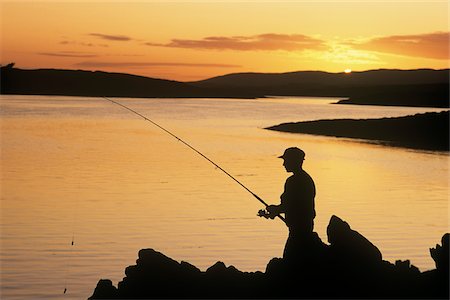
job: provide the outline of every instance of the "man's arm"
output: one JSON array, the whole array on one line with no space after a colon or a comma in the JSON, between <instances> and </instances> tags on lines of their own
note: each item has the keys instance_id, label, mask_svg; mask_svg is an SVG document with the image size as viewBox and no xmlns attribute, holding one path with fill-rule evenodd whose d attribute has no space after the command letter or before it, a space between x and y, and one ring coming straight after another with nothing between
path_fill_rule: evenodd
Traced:
<instances>
[{"instance_id":1,"label":"man's arm","mask_svg":"<svg viewBox=\"0 0 450 300\"><path fill-rule=\"evenodd\" d=\"M269 218L273 219L278 215L285 212L284 205L282 204L278 205L269 205L266 209L269 213Z\"/></svg>"},{"instance_id":2,"label":"man's arm","mask_svg":"<svg viewBox=\"0 0 450 300\"><path fill-rule=\"evenodd\" d=\"M281 203L278 205L270 205L266 207L266 210L260 210L258 214L260 216L264 216L264 217L273 219L278 215L282 213L285 213L285 199L287 195L287 187L289 179L288 179L285 184L284 188L284 192L281 196Z\"/></svg>"}]
</instances>

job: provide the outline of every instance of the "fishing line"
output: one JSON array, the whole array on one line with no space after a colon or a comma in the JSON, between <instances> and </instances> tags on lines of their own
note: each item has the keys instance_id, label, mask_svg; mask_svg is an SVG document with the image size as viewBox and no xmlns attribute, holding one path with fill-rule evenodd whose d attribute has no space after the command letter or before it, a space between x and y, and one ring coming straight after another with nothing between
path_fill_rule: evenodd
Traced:
<instances>
[{"instance_id":1,"label":"fishing line","mask_svg":"<svg viewBox=\"0 0 450 300\"><path fill-rule=\"evenodd\" d=\"M73 251L75 236L74 232L73 231L72 236L71 243L69 247L70 247L69 253L67 261L67 268L65 273L65 277L64 288L63 294L66 294L68 290L68 276L69 278L70 274L68 274L71 268L71 260L73 256Z\"/></svg>"},{"instance_id":2,"label":"fishing line","mask_svg":"<svg viewBox=\"0 0 450 300\"><path fill-rule=\"evenodd\" d=\"M80 178L79 174L72 174L72 178L77 178L76 183L75 192L76 196L75 201L72 201L74 207L71 209L72 215L72 232L71 241L67 252L66 269L64 273L64 287L63 294L66 294L68 291L68 286L69 278L71 274L70 273L72 266L72 262L74 255L75 241L75 237L76 223L78 211L79 204L80 182Z\"/></svg>"},{"instance_id":3,"label":"fishing line","mask_svg":"<svg viewBox=\"0 0 450 300\"><path fill-rule=\"evenodd\" d=\"M67 270L65 276L65 281L63 294L66 294L68 290L68 277L70 276L69 272L72 266L72 261L75 242L75 230L73 230L71 242L69 248L70 246L69 255L67 261Z\"/></svg>"},{"instance_id":4,"label":"fishing line","mask_svg":"<svg viewBox=\"0 0 450 300\"><path fill-rule=\"evenodd\" d=\"M165 128L138 112L126 106L119 102L113 100L106 97L102 97L105 99L139 116L165 132L179 141L189 148L194 151L224 173L238 184L248 192L266 207L270 206L262 199L243 184L220 166L198 150L188 143ZM280 218L284 222L286 222L283 216L277 215L276 217Z\"/></svg>"}]
</instances>

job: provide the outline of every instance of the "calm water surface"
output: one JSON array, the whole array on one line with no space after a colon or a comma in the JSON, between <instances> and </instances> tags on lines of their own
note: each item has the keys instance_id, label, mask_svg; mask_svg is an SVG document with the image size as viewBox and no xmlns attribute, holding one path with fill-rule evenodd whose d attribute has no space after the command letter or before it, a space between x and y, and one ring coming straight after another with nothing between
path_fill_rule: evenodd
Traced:
<instances>
[{"instance_id":1,"label":"calm water surface","mask_svg":"<svg viewBox=\"0 0 450 300\"><path fill-rule=\"evenodd\" d=\"M204 270L219 260L245 271L263 270L271 257L281 257L288 231L281 222L256 218L256 212L262 207L252 196L199 156L162 131L123 109L99 98L32 96L1 96L1 299L73 299L88 298L100 278L111 278L116 285L124 276L124 267L134 264L139 248L154 248L179 261L188 261ZM365 118L408 115L437 109L339 105L332 105L333 99L290 98L251 100L227 99L117 99L171 130L199 149L269 203L278 203L287 174L277 156L288 146L299 146L307 152L304 167L315 180L318 191L316 201L316 230L326 242L326 227L332 214L339 216L379 247L385 260L409 259L423 271L435 267L428 252L448 230L449 158L447 153L417 151L387 147L346 139L274 132L261 129L282 122L335 118Z\"/></svg>"}]
</instances>

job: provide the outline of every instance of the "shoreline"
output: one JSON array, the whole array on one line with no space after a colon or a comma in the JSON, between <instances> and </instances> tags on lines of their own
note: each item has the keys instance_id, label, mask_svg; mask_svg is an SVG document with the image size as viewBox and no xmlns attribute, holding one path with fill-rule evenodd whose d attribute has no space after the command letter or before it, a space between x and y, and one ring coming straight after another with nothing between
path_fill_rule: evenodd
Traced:
<instances>
[{"instance_id":1,"label":"shoreline","mask_svg":"<svg viewBox=\"0 0 450 300\"><path fill-rule=\"evenodd\" d=\"M443 151L450 152L449 143L449 111L446 110L438 113L433 112L401 117L373 119L330 119L311 121L284 123L265 128L265 129L283 132L319 135L364 140L371 142L375 141L383 145L408 148L420 150Z\"/></svg>"},{"instance_id":2,"label":"shoreline","mask_svg":"<svg viewBox=\"0 0 450 300\"><path fill-rule=\"evenodd\" d=\"M444 105L440 106L434 105L436 106L431 106L421 103L423 104L417 103L407 103L399 104L401 103L380 102L370 101L371 99L369 98L365 99L363 98L355 100L350 98L346 98L348 99L342 99L336 102L330 104L345 105L352 105L373 106L385 106L406 107L410 107L431 108L437 108L448 109L449 107Z\"/></svg>"}]
</instances>

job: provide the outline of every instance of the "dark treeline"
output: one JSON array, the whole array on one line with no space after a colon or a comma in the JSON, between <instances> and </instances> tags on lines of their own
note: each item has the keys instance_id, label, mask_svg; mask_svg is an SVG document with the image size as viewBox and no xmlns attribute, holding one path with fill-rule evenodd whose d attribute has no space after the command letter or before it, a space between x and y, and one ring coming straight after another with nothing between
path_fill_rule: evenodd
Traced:
<instances>
[{"instance_id":1,"label":"dark treeline","mask_svg":"<svg viewBox=\"0 0 450 300\"><path fill-rule=\"evenodd\" d=\"M246 73L230 74L194 82L180 82L119 73L111 73L96 71L44 69L31 70L17 69L11 64L1 68L1 94L61 95L74 96L150 97L173 98L190 97L239 98L253 98L269 96L297 96L338 97L347 98L340 103L436 107L449 107L449 70L433 70L429 69L409 70L375 70L348 74L311 71L266 74L262 73Z\"/></svg>"},{"instance_id":2,"label":"dark treeline","mask_svg":"<svg viewBox=\"0 0 450 300\"><path fill-rule=\"evenodd\" d=\"M417 114L413 116L409 116L393 118L369 119L344 119L324 120L310 121L291 123L286 123L266 128L267 129L295 133L302 133L331 136L352 138L374 140L393 146L398 146L418 149L431 150L449 151L449 111L444 111L439 113L433 113Z\"/></svg>"}]
</instances>

